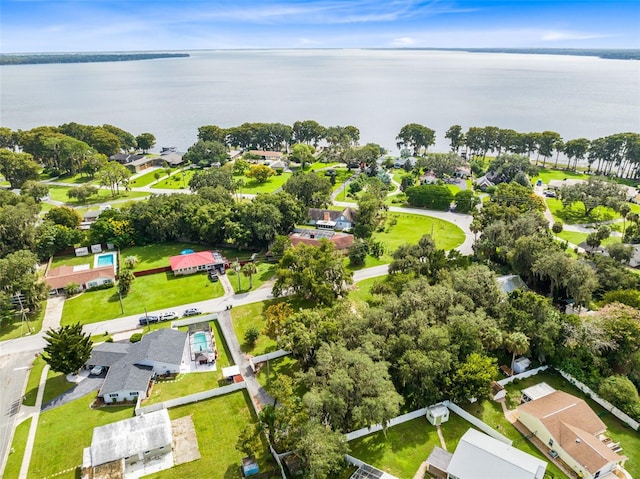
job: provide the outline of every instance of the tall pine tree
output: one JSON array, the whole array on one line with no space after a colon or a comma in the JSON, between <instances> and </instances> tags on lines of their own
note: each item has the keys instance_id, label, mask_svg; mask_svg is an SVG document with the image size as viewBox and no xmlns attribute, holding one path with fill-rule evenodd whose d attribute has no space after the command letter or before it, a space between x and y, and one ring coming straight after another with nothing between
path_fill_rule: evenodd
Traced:
<instances>
[{"instance_id":1,"label":"tall pine tree","mask_svg":"<svg viewBox=\"0 0 640 479\"><path fill-rule=\"evenodd\" d=\"M47 345L44 349L43 359L48 363L53 371L69 374L77 372L88 360L91 354L92 348L92 343L89 335L85 335L82 331L82 327L80 323L63 326L56 330L51 329L46 333L45 338Z\"/></svg>"}]
</instances>

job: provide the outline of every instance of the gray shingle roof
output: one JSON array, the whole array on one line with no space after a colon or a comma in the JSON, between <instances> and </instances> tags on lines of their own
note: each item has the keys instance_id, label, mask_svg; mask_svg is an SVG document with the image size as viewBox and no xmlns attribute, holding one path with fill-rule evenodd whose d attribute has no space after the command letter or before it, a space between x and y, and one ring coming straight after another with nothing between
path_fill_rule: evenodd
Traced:
<instances>
[{"instance_id":1,"label":"gray shingle roof","mask_svg":"<svg viewBox=\"0 0 640 479\"><path fill-rule=\"evenodd\" d=\"M121 391L146 391L150 381L154 375L152 366L144 366L134 365L130 363L124 359L110 367L107 375L98 395L100 397Z\"/></svg>"},{"instance_id":2,"label":"gray shingle roof","mask_svg":"<svg viewBox=\"0 0 640 479\"><path fill-rule=\"evenodd\" d=\"M87 363L88 365L110 367L126 355L133 343L122 343L118 342L110 343L105 342L94 347Z\"/></svg>"},{"instance_id":3,"label":"gray shingle roof","mask_svg":"<svg viewBox=\"0 0 640 479\"><path fill-rule=\"evenodd\" d=\"M139 343L135 343L135 347L131 348L129 356L131 362L134 364L143 360L149 360L162 362L179 365L181 364L187 333L175 329L167 328L163 328L145 335Z\"/></svg>"}]
</instances>

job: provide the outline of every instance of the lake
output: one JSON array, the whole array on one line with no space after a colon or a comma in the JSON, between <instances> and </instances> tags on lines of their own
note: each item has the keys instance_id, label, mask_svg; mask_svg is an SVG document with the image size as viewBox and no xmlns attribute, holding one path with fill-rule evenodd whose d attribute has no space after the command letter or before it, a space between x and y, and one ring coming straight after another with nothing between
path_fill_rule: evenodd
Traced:
<instances>
[{"instance_id":1,"label":"lake","mask_svg":"<svg viewBox=\"0 0 640 479\"><path fill-rule=\"evenodd\" d=\"M291 124L297 120L314 119L325 126L352 124L361 130L361 143L374 142L394 151L396 134L406 123L420 123L437 131L436 152L449 149L444 134L451 125L460 124L463 128L492 125L524 132L550 130L559 132L565 140L579 137L594 138L620 132L640 132L640 61L608 60L592 57L438 51L392 50L262 50L254 51L196 51L188 58L164 59L126 62L0 66L0 125L15 129L75 122L94 125L110 123L133 133L152 132L157 138L156 148L173 145L183 151L196 141L197 127L210 123L229 128L245 122L277 122Z\"/></svg>"}]
</instances>

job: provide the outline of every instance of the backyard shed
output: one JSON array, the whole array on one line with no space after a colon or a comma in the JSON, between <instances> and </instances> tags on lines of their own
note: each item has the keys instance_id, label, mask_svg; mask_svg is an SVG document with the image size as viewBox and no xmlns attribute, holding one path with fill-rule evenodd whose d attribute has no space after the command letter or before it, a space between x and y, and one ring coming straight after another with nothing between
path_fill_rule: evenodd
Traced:
<instances>
[{"instance_id":1,"label":"backyard shed","mask_svg":"<svg viewBox=\"0 0 640 479\"><path fill-rule=\"evenodd\" d=\"M516 359L513 364L513 371L515 374L519 374L525 371L530 367L531 363L531 362L528 358L524 357L519 357L521 358Z\"/></svg>"},{"instance_id":2,"label":"backyard shed","mask_svg":"<svg viewBox=\"0 0 640 479\"><path fill-rule=\"evenodd\" d=\"M426 417L429 422L433 425L439 425L449 420L449 410L443 403L439 403L428 407L426 411Z\"/></svg>"}]
</instances>

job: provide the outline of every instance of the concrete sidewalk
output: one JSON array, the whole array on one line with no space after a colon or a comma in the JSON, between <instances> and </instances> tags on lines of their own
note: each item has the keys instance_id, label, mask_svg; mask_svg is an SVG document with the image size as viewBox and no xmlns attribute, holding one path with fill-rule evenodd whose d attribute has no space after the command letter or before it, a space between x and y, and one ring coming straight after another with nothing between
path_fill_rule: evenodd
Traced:
<instances>
[{"instance_id":1,"label":"concrete sidewalk","mask_svg":"<svg viewBox=\"0 0 640 479\"><path fill-rule=\"evenodd\" d=\"M34 410L30 416L32 420L30 427L24 454L19 476L19 479L27 479L29 467L36 435L42 401L49 369L48 363L43 369L41 376Z\"/></svg>"}]
</instances>

